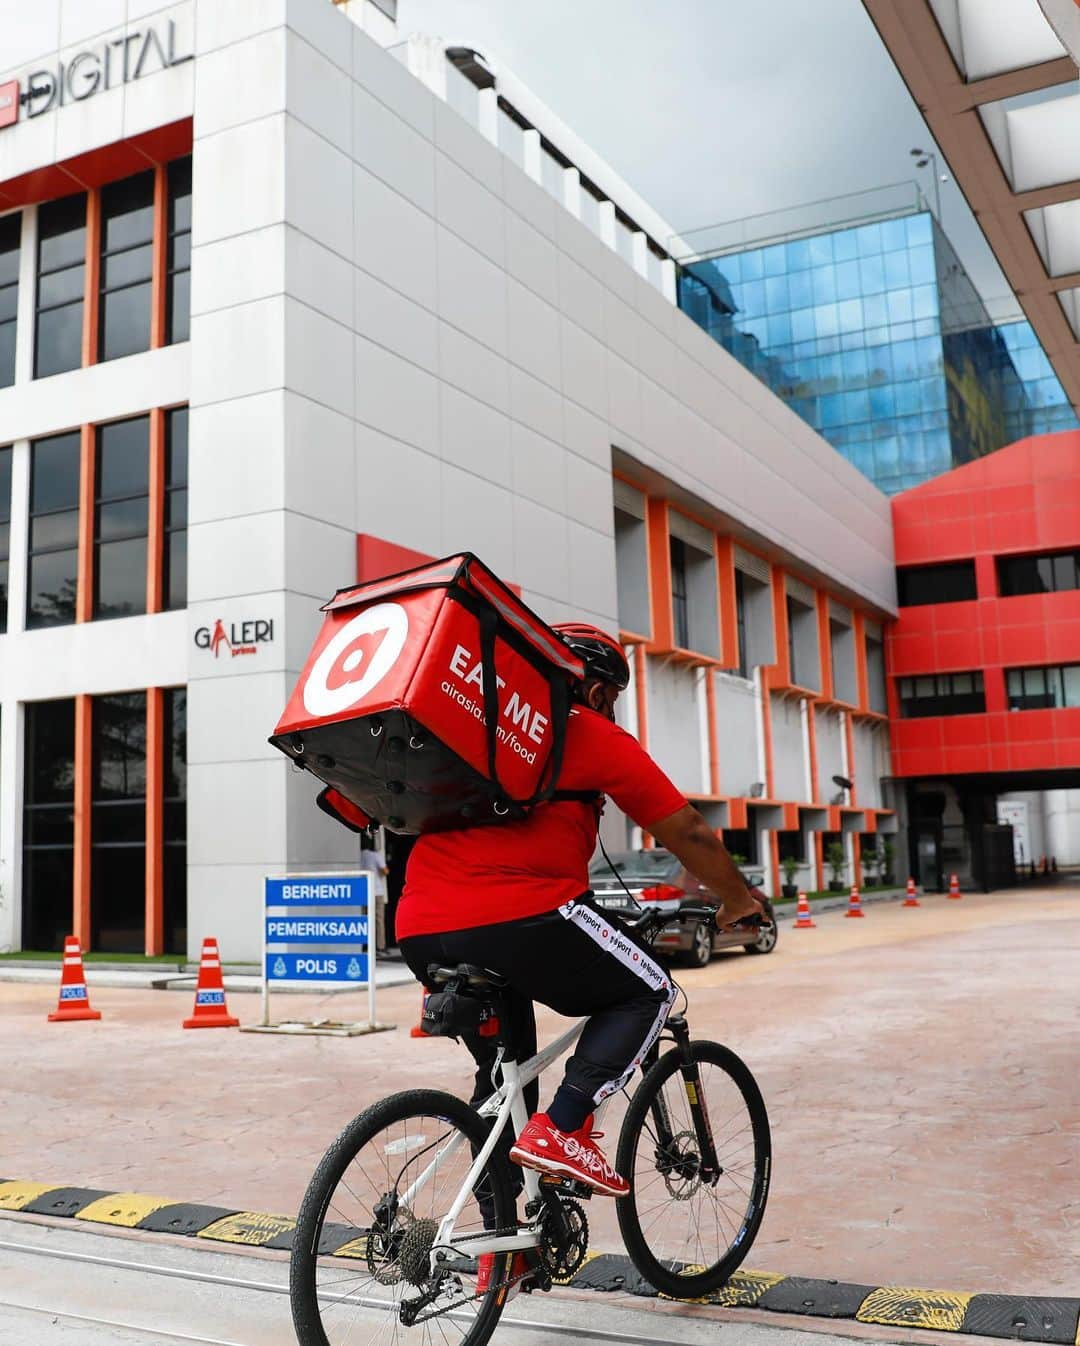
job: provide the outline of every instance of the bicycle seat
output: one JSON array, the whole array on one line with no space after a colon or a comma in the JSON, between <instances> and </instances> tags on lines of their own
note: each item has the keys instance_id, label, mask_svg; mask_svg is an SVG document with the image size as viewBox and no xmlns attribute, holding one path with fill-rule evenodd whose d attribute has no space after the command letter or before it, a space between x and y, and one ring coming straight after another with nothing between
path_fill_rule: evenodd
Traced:
<instances>
[{"instance_id":1,"label":"bicycle seat","mask_svg":"<svg viewBox=\"0 0 1080 1346\"><path fill-rule=\"evenodd\" d=\"M460 980L474 990L495 990L505 988L508 980L500 974L477 965L461 964L451 967L430 964L428 968L428 975L435 986L443 986L453 980Z\"/></svg>"}]
</instances>

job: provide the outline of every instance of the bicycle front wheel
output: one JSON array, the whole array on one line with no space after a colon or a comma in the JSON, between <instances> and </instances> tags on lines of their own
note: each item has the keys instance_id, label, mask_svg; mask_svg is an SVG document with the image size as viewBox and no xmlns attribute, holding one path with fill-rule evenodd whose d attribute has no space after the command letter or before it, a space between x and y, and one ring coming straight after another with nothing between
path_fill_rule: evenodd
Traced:
<instances>
[{"instance_id":1,"label":"bicycle front wheel","mask_svg":"<svg viewBox=\"0 0 1080 1346\"><path fill-rule=\"evenodd\" d=\"M616 1169L631 1183L631 1194L617 1202L618 1223L628 1252L636 1268L658 1291L677 1298L698 1298L722 1286L745 1258L761 1224L768 1192L771 1163L771 1138L764 1101L749 1069L731 1050L710 1041L694 1041L689 1048L699 1079L693 1087L684 1079L678 1049L665 1054L647 1073L628 1106L619 1141ZM717 1177L702 1176L701 1149L689 1103L695 1088L708 1118L720 1171Z\"/></svg>"},{"instance_id":2,"label":"bicycle front wheel","mask_svg":"<svg viewBox=\"0 0 1080 1346\"><path fill-rule=\"evenodd\" d=\"M453 1095L433 1090L412 1090L387 1098L358 1116L345 1128L323 1158L305 1194L294 1235L290 1268L290 1295L294 1326L300 1346L351 1346L364 1341L429 1343L436 1340L443 1346L484 1346L496 1326L505 1299L511 1254L494 1254L489 1289L478 1294L476 1258L467 1256L469 1235L479 1238L496 1229L510 1233L517 1219L505 1160L494 1154L467 1197L454 1226L455 1255L433 1274L431 1255L439 1225L464 1187L474 1159L487 1136L489 1124Z\"/></svg>"}]
</instances>

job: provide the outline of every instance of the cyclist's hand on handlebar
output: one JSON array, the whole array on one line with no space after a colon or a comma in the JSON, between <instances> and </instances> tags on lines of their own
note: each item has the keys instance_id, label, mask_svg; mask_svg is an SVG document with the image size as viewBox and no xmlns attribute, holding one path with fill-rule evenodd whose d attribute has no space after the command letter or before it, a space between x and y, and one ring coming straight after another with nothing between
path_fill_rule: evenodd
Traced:
<instances>
[{"instance_id":1,"label":"cyclist's hand on handlebar","mask_svg":"<svg viewBox=\"0 0 1080 1346\"><path fill-rule=\"evenodd\" d=\"M765 896L759 889L748 887L744 896L737 901L728 900L724 902L718 915L718 923L723 929L746 921L760 924L765 917Z\"/></svg>"}]
</instances>

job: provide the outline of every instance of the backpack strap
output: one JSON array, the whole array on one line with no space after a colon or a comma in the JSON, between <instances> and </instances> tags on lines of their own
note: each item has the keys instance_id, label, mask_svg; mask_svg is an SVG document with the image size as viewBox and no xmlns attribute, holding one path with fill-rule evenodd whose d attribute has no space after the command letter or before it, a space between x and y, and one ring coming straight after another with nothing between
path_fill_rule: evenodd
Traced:
<instances>
[{"instance_id":1,"label":"backpack strap","mask_svg":"<svg viewBox=\"0 0 1080 1346\"><path fill-rule=\"evenodd\" d=\"M564 790L554 789L548 797L550 802L582 802L592 804L599 804L604 798L603 792L586 790Z\"/></svg>"}]
</instances>

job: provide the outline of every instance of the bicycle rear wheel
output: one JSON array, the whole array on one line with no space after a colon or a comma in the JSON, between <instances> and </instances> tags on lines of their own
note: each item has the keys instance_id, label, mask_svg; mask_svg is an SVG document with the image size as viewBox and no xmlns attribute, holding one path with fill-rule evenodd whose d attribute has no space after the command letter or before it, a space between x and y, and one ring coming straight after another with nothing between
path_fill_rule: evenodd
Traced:
<instances>
[{"instance_id":1,"label":"bicycle rear wheel","mask_svg":"<svg viewBox=\"0 0 1080 1346\"><path fill-rule=\"evenodd\" d=\"M490 1289L477 1298L475 1261L457 1261L434 1277L429 1266L437 1228L463 1186L489 1125L455 1096L434 1090L412 1090L389 1097L359 1115L343 1130L319 1164L303 1200L294 1237L290 1267L290 1301L299 1346L352 1346L363 1341L426 1343L437 1340L441 1346L485 1346L502 1312L511 1255L495 1254ZM513 1228L517 1219L505 1160L493 1155L455 1223L455 1237Z\"/></svg>"},{"instance_id":2,"label":"bicycle rear wheel","mask_svg":"<svg viewBox=\"0 0 1080 1346\"><path fill-rule=\"evenodd\" d=\"M700 1177L700 1151L678 1049L665 1054L647 1073L628 1106L619 1141L616 1169L631 1183L631 1194L617 1202L618 1223L631 1260L644 1277L659 1291L677 1298L695 1298L710 1293L724 1283L747 1256L763 1217L770 1179L771 1139L765 1104L749 1069L733 1052L714 1042L694 1041L689 1047L699 1075L698 1089L708 1116L721 1173L713 1182Z\"/></svg>"}]
</instances>

